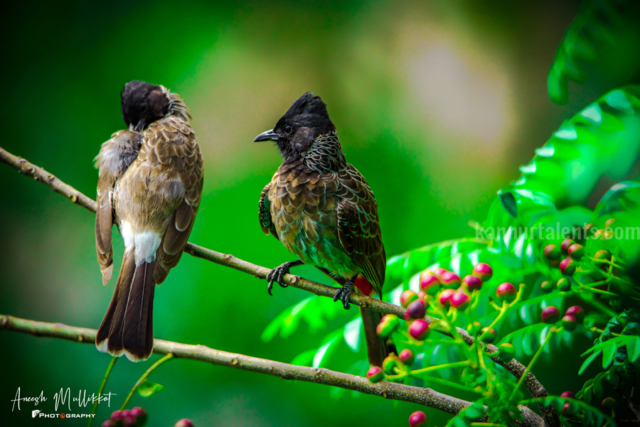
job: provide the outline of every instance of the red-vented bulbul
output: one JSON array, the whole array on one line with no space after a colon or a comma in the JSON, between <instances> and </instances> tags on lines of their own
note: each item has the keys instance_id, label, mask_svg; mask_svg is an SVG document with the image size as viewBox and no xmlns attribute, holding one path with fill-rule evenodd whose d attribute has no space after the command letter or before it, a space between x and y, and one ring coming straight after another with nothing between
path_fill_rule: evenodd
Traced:
<instances>
[{"instance_id":1,"label":"red-vented bulbul","mask_svg":"<svg viewBox=\"0 0 640 427\"><path fill-rule=\"evenodd\" d=\"M190 117L186 106L179 96L160 86L138 81L126 83L121 95L122 114L128 129L117 132L104 144L95 160L99 173L95 230L97 253L105 286L110 280L113 268L112 251L112 224L116 225L125 242L125 252L114 295L97 334L96 343L99 350L120 357L123 353L132 361L146 360L153 350L152 316L155 285L163 282L171 269L178 263L194 223L200 200L203 181L203 161L195 135L189 123Z\"/></svg>"},{"instance_id":2,"label":"red-vented bulbul","mask_svg":"<svg viewBox=\"0 0 640 427\"><path fill-rule=\"evenodd\" d=\"M307 93L294 102L273 129L258 135L254 141L275 141L284 161L262 193L259 204L259 215L261 227L266 234L272 233L298 260L285 263L271 271L268 277L270 294L274 281L283 284L282 279L291 267L304 263L318 267L342 285L333 300L340 299L347 310L350 306L349 298L354 286L366 295L376 294L381 297L385 275L386 257L382 241L375 197L363 176L346 161L334 125L329 118L325 103L317 96ZM388 353L395 350L380 339L375 330L381 316L376 312L361 308L368 347L369 362L379 367Z\"/></svg>"}]
</instances>

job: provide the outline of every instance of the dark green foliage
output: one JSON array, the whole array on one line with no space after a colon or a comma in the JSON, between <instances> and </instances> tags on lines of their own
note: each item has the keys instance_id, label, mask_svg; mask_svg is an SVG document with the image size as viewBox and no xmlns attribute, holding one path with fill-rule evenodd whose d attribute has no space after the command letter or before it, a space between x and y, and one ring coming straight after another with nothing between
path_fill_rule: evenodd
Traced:
<instances>
[{"instance_id":1,"label":"dark green foliage","mask_svg":"<svg viewBox=\"0 0 640 427\"><path fill-rule=\"evenodd\" d=\"M582 61L590 63L596 62L602 54L600 52L615 43L614 31L619 30L623 19L624 0L585 0L576 18L571 24L557 50L548 77L548 93L552 101L559 104L566 104L568 97L568 81L583 83L586 79L586 73Z\"/></svg>"}]
</instances>

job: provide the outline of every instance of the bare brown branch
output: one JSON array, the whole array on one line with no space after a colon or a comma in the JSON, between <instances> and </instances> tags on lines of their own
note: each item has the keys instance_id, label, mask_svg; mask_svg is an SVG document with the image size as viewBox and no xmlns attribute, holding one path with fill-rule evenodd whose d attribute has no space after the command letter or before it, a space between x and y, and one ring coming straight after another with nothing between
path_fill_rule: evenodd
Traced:
<instances>
[{"instance_id":1,"label":"bare brown branch","mask_svg":"<svg viewBox=\"0 0 640 427\"><path fill-rule=\"evenodd\" d=\"M0 147L0 161L41 182L73 202L95 213L96 207L96 202L57 178L45 170L27 161L8 152ZM195 257L203 259L250 274L264 280L271 269L253 264L228 254L217 252L188 242L184 251ZM384 314L394 314L404 318L404 308L376 299L353 293L350 298L351 303L362 307L366 307ZM319 295L333 298L338 288L321 284L296 276L288 274L284 279L288 285ZM525 373L526 367L514 359L506 363L497 356L498 348L492 345L487 345L486 350L494 362L504 367L518 379ZM545 389L531 372L527 376L524 383L533 397L540 398L548 395ZM557 415L552 412L544 411L545 419L550 427L555 427L560 425ZM456 328L458 332L469 346L475 341L464 329ZM426 320L430 322L439 320L427 316ZM451 336L451 334L443 331L437 331L446 335Z\"/></svg>"},{"instance_id":2,"label":"bare brown branch","mask_svg":"<svg viewBox=\"0 0 640 427\"><path fill-rule=\"evenodd\" d=\"M171 354L177 358L197 360L213 364L275 376L285 379L302 381L334 386L382 397L387 399L405 401L437 409L454 415L472 403L439 393L429 388L415 387L383 381L375 384L369 382L366 378L320 368L304 367L217 350L201 345L192 345L155 339L153 352L162 355ZM6 315L0 315L0 329L25 333L40 337L59 338L76 342L94 344L96 331L92 329L68 326L60 323L49 323L18 318ZM527 408L521 407L525 421L520 424L524 427L544 426L544 422L539 416Z\"/></svg>"}]
</instances>

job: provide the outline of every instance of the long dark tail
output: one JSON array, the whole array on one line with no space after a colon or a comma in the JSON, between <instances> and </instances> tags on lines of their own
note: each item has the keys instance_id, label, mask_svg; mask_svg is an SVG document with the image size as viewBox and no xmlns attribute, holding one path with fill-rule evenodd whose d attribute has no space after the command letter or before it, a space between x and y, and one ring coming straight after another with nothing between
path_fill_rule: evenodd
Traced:
<instances>
[{"instance_id":1,"label":"long dark tail","mask_svg":"<svg viewBox=\"0 0 640 427\"><path fill-rule=\"evenodd\" d=\"M360 307L361 316L363 321L365 336L367 344L368 358L371 366L381 366L384 359L391 353L397 353L397 350L394 344L387 342L377 334L376 329L382 317L381 313Z\"/></svg>"},{"instance_id":2,"label":"long dark tail","mask_svg":"<svg viewBox=\"0 0 640 427\"><path fill-rule=\"evenodd\" d=\"M146 262L136 267L134 253L134 249L125 252L114 295L96 336L96 345L99 350L118 357L124 354L132 361L146 360L151 354L153 346L152 318L155 283L153 278L156 261Z\"/></svg>"},{"instance_id":3,"label":"long dark tail","mask_svg":"<svg viewBox=\"0 0 640 427\"><path fill-rule=\"evenodd\" d=\"M360 307L360 310L363 322L369 362L371 366L377 366L381 367L384 359L391 353L397 353L397 349L393 343L387 342L378 335L376 329L382 317L381 313ZM342 286L346 283L346 279L333 275L326 269L318 267L318 269L326 274ZM364 277L360 276L365 281Z\"/></svg>"}]
</instances>

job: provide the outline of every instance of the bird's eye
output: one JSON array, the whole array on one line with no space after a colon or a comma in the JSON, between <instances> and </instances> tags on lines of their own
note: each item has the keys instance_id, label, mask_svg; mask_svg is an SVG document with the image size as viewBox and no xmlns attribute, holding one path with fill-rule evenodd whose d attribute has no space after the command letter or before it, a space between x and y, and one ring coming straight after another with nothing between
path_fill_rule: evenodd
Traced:
<instances>
[{"instance_id":1,"label":"bird's eye","mask_svg":"<svg viewBox=\"0 0 640 427\"><path fill-rule=\"evenodd\" d=\"M142 112L146 112L148 109L148 104L146 102L142 102L140 105L140 109Z\"/></svg>"},{"instance_id":2,"label":"bird's eye","mask_svg":"<svg viewBox=\"0 0 640 427\"><path fill-rule=\"evenodd\" d=\"M287 124L284 128L285 133L289 134L291 133L293 129L292 126L288 125Z\"/></svg>"}]
</instances>

